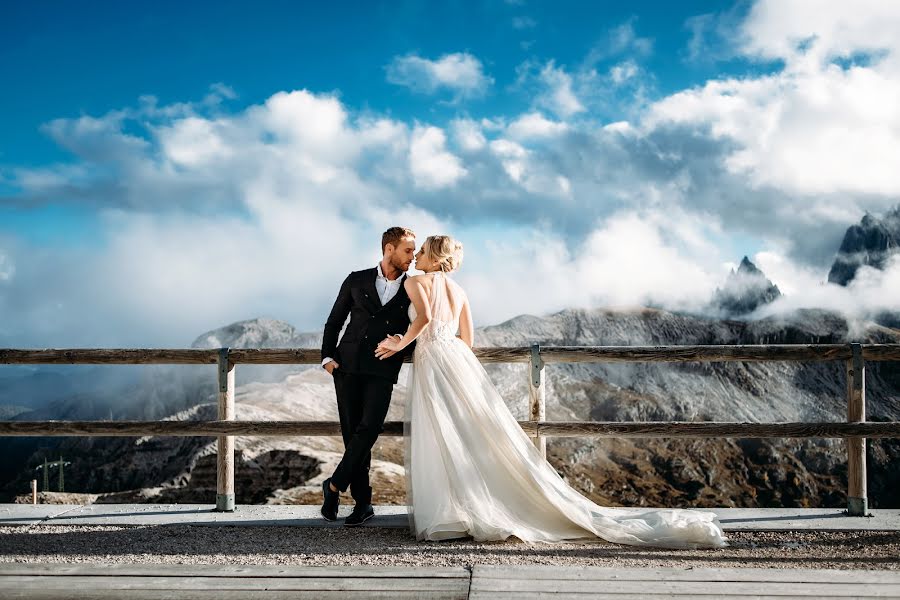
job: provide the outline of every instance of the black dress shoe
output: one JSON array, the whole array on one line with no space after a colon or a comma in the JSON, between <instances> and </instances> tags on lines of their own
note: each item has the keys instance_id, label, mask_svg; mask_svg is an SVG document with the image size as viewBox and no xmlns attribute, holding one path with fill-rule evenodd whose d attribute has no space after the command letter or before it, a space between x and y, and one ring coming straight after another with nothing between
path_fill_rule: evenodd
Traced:
<instances>
[{"instance_id":1,"label":"black dress shoe","mask_svg":"<svg viewBox=\"0 0 900 600\"><path fill-rule=\"evenodd\" d=\"M337 518L338 508L340 501L340 493L332 491L329 486L331 479L329 478L323 482L323 504L321 508L321 513L324 518L329 521L335 521Z\"/></svg>"},{"instance_id":2,"label":"black dress shoe","mask_svg":"<svg viewBox=\"0 0 900 600\"><path fill-rule=\"evenodd\" d=\"M364 504L366 505L357 504L351 514L344 519L344 525L349 527L358 526L375 516L374 510L371 504Z\"/></svg>"}]
</instances>

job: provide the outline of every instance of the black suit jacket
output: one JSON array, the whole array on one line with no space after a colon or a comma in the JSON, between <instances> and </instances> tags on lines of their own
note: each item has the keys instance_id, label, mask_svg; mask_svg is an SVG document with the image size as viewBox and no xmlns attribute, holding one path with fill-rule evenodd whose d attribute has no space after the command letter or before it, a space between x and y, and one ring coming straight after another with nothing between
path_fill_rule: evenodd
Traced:
<instances>
[{"instance_id":1,"label":"black suit jacket","mask_svg":"<svg viewBox=\"0 0 900 600\"><path fill-rule=\"evenodd\" d=\"M331 357L339 364L339 369L347 373L364 374L386 378L396 383L404 357L412 353L415 342L390 358L380 360L374 355L377 344L390 334L404 334L409 326L408 308L411 302L403 284L407 275L401 275L401 285L396 295L383 307L376 289L377 267L353 272L345 279L326 323L323 337L322 358ZM338 336L349 314L350 321L338 344Z\"/></svg>"}]
</instances>

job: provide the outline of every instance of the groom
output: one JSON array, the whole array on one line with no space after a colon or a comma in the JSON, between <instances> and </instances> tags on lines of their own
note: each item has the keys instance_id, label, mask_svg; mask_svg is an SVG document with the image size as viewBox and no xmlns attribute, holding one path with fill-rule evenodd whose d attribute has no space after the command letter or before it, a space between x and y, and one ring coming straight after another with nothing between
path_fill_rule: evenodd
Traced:
<instances>
[{"instance_id":1,"label":"groom","mask_svg":"<svg viewBox=\"0 0 900 600\"><path fill-rule=\"evenodd\" d=\"M344 281L325 326L322 349L322 366L333 376L345 452L333 475L323 483L323 502L321 513L326 520L336 521L340 494L348 488L355 503L354 511L343 521L345 526L358 526L374 516L369 475L372 448L382 430L392 394L404 357L413 351L413 343L398 354L392 352L386 360L379 360L375 355L377 344L390 335L402 335L409 326L408 309L410 301L403 284L414 257L415 235L410 229L394 226L382 234L382 261L374 268L352 272ZM350 320L339 344L337 338L349 314Z\"/></svg>"}]
</instances>

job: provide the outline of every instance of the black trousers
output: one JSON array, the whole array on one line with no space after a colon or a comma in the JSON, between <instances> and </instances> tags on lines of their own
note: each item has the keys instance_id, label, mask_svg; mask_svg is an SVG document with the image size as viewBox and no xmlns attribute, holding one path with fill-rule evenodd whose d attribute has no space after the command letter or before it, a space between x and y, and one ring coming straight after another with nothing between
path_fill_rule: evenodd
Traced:
<instances>
[{"instance_id":1,"label":"black trousers","mask_svg":"<svg viewBox=\"0 0 900 600\"><path fill-rule=\"evenodd\" d=\"M369 472L371 459L371 450L383 428L393 389L393 381L375 376L341 372L340 368L333 370L340 422L345 449L342 459L331 477L331 483L342 492L349 487L351 495L356 503L367 504L371 503L372 491L369 481Z\"/></svg>"}]
</instances>

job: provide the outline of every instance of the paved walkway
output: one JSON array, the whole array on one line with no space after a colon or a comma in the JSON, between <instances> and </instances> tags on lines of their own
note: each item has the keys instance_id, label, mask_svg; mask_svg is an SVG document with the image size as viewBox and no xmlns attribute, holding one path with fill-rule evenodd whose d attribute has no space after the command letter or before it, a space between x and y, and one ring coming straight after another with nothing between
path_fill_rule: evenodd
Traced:
<instances>
[{"instance_id":1,"label":"paved walkway","mask_svg":"<svg viewBox=\"0 0 900 600\"><path fill-rule=\"evenodd\" d=\"M656 598L834 598L900 598L900 572L857 570L834 571L818 569L758 569L736 568L698 569L655 568L651 569L614 569L594 567L498 566L475 566L470 568L374 567L207 566L185 565L78 565L0 564L0 597L7 599L64 598L128 598L134 600L200 598L233 599L339 598L352 600L366 598L405 598L517 600L533 598L607 598L617 600Z\"/></svg>"},{"instance_id":2,"label":"paved walkway","mask_svg":"<svg viewBox=\"0 0 900 600\"><path fill-rule=\"evenodd\" d=\"M233 513L216 512L213 505L173 504L112 504L64 505L0 504L0 526L21 525L31 526L52 525L173 525L266 526L342 527L341 521L329 523L320 517L318 506L298 505L239 505ZM869 517L849 517L840 509L774 509L717 508L708 510L717 513L723 529L727 531L772 531L795 530L826 531L900 531L900 509L871 509ZM406 528L408 524L406 508L399 506L376 506L376 518L371 523L379 527ZM350 507L342 506L340 516L349 513ZM625 509L640 512L648 509Z\"/></svg>"}]
</instances>

